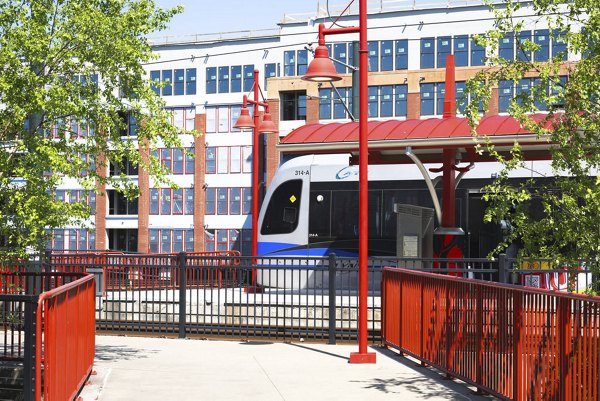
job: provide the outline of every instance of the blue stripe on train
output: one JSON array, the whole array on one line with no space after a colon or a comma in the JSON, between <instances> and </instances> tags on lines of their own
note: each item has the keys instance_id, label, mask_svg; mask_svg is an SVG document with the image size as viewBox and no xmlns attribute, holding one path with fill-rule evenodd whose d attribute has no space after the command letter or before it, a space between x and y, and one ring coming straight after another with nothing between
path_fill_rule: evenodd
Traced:
<instances>
[{"instance_id":1,"label":"blue stripe on train","mask_svg":"<svg viewBox=\"0 0 600 401\"><path fill-rule=\"evenodd\" d=\"M325 248L308 248L299 244L266 242L258 242L258 255L261 256L301 256L322 257L327 256L331 253L335 253L338 257L357 257L357 253L337 249Z\"/></svg>"}]
</instances>

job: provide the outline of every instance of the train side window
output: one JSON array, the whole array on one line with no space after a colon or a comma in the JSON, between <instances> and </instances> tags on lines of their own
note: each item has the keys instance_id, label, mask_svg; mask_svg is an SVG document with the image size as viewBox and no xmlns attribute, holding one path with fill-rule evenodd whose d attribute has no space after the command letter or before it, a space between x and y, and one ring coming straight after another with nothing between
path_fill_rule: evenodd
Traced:
<instances>
[{"instance_id":1,"label":"train side window","mask_svg":"<svg viewBox=\"0 0 600 401\"><path fill-rule=\"evenodd\" d=\"M297 228L298 222L299 211L301 200L302 180L290 180L280 185L274 192L269 202L262 225L261 230L261 235L286 234L291 233Z\"/></svg>"}]
</instances>

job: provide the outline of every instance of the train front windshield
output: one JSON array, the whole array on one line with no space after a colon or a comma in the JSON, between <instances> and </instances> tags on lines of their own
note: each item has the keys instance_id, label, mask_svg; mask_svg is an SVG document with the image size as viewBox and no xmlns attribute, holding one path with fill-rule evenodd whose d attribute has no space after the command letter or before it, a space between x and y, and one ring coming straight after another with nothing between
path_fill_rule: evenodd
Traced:
<instances>
[{"instance_id":1,"label":"train front windshield","mask_svg":"<svg viewBox=\"0 0 600 401\"><path fill-rule=\"evenodd\" d=\"M266 211L264 217L261 229L261 234L265 235L286 234L291 233L297 228L299 219L299 213L301 201L302 180L292 180L282 183L273 193Z\"/></svg>"}]
</instances>

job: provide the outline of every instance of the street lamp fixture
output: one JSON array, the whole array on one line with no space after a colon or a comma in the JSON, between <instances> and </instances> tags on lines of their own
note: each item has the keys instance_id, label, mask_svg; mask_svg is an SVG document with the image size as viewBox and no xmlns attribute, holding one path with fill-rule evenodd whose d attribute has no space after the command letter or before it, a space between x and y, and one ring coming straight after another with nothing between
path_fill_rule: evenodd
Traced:
<instances>
[{"instance_id":1,"label":"street lamp fixture","mask_svg":"<svg viewBox=\"0 0 600 401\"><path fill-rule=\"evenodd\" d=\"M367 37L367 0L359 0L359 27L325 28L324 24L319 24L319 41L315 53L314 59L308 67L306 75L301 79L316 82L329 82L336 81L341 79L329 57L325 41L325 35L359 33L359 170L359 296L358 335L359 351L350 354L350 363L376 363L376 354L367 351L368 341L367 319L368 301L368 60Z\"/></svg>"},{"instance_id":2,"label":"street lamp fixture","mask_svg":"<svg viewBox=\"0 0 600 401\"><path fill-rule=\"evenodd\" d=\"M259 94L263 95L259 86L259 71L254 69L254 80L251 91L254 99L250 99L244 94L242 107L240 111L240 115L233 128L242 129L252 129L253 133L252 152L252 252L255 257L258 253L257 245L258 241L259 188L259 155L261 147L259 144L259 134L264 134L277 133L278 129L275 125L269 112L269 104L265 99L259 100ZM246 288L246 292L259 292L262 290L256 286L256 270L252 269L251 287ZM262 122L259 122L259 107L263 107L264 111ZM253 115L251 116L248 108L248 104L254 105Z\"/></svg>"}]
</instances>

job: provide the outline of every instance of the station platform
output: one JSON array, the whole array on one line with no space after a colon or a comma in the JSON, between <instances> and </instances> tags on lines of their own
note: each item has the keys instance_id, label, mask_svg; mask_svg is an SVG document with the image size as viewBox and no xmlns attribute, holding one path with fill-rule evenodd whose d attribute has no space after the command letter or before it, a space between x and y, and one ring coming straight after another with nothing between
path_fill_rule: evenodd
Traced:
<instances>
[{"instance_id":1,"label":"station platform","mask_svg":"<svg viewBox=\"0 0 600 401\"><path fill-rule=\"evenodd\" d=\"M357 351L357 345L328 345L303 342L289 343L247 342L135 337L131 336L96 336L95 374L81 392L82 401L129 401L133 400L152 401L244 400L251 401L360 400L490 400L494 397L476 395L473 388L459 381L446 380L443 374L431 368L421 366L414 360L399 356L395 351L374 347L369 350L377 354L377 363L369 365L348 364L349 353Z\"/></svg>"}]
</instances>

